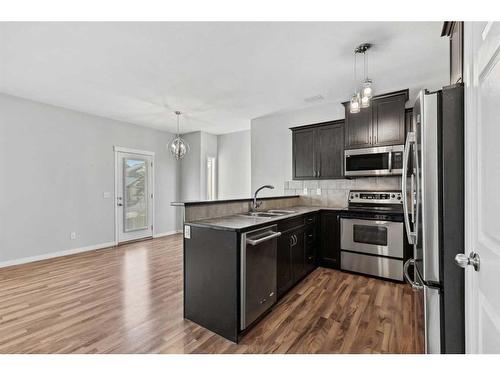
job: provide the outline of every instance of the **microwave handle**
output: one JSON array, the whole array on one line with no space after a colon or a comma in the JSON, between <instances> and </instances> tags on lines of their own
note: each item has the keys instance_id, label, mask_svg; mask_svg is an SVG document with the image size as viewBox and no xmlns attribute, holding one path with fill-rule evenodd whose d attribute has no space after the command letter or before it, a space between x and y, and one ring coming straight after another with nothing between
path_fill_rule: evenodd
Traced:
<instances>
[{"instance_id":1,"label":"microwave handle","mask_svg":"<svg viewBox=\"0 0 500 375\"><path fill-rule=\"evenodd\" d=\"M408 165L410 149L410 145L414 142L414 132L408 132L407 137L403 154L402 183L403 203L403 211L404 221L406 229L409 244L414 244L415 233L411 231L410 224L408 208L407 193L407 181ZM413 205L413 191L411 191L411 202Z\"/></svg>"},{"instance_id":2,"label":"microwave handle","mask_svg":"<svg viewBox=\"0 0 500 375\"><path fill-rule=\"evenodd\" d=\"M389 151L388 160L388 168L389 174L392 170L392 160L393 154L392 156L392 151L393 150Z\"/></svg>"}]
</instances>

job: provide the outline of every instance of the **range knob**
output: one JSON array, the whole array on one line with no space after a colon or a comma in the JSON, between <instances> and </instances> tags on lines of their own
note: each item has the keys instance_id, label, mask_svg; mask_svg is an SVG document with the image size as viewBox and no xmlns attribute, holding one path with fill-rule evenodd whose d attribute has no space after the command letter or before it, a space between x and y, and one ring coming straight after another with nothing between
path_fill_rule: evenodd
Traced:
<instances>
[{"instance_id":1,"label":"range knob","mask_svg":"<svg viewBox=\"0 0 500 375\"><path fill-rule=\"evenodd\" d=\"M391 197L394 198L395 198L395 194L392 194Z\"/></svg>"}]
</instances>

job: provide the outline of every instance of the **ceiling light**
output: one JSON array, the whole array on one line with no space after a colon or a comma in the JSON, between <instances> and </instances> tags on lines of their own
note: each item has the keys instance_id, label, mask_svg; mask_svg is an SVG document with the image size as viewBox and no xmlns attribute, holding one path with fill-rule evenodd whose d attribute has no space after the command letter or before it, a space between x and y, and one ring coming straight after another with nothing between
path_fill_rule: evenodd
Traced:
<instances>
[{"instance_id":1,"label":"ceiling light","mask_svg":"<svg viewBox=\"0 0 500 375\"><path fill-rule=\"evenodd\" d=\"M190 149L189 145L185 140L180 137L179 126L179 118L181 114L181 112L180 111L176 111L174 112L177 117L177 133L175 138L169 143L168 147L171 153L175 158L176 160L180 160L181 159L188 153Z\"/></svg>"}]
</instances>

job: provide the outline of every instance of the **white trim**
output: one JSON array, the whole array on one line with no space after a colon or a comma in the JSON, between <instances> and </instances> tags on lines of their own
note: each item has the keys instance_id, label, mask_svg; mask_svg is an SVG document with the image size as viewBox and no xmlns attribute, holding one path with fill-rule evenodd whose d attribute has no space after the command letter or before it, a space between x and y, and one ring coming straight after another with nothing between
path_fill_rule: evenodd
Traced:
<instances>
[{"instance_id":1,"label":"white trim","mask_svg":"<svg viewBox=\"0 0 500 375\"><path fill-rule=\"evenodd\" d=\"M180 229L176 230L174 230L166 232L154 234L153 237L153 238L157 238L171 235L178 234L184 232Z\"/></svg>"},{"instance_id":2,"label":"white trim","mask_svg":"<svg viewBox=\"0 0 500 375\"><path fill-rule=\"evenodd\" d=\"M151 151L147 151L117 146L113 146L114 154L114 208L115 206L114 215L114 223L115 231L114 240L114 245L118 245L119 241L118 224L118 208L117 203L118 187L117 183L118 173L118 153L131 153L151 157L151 161L153 165L151 169L151 193L153 196L151 208L152 210L152 232L154 238L155 224L155 203L156 199L155 186L155 167L156 169L155 153Z\"/></svg>"},{"instance_id":3,"label":"white trim","mask_svg":"<svg viewBox=\"0 0 500 375\"><path fill-rule=\"evenodd\" d=\"M66 250L27 257L0 262L0 268L29 263L38 261L70 255L85 252L97 250L112 247L116 244L113 242L104 243Z\"/></svg>"},{"instance_id":4,"label":"white trim","mask_svg":"<svg viewBox=\"0 0 500 375\"><path fill-rule=\"evenodd\" d=\"M116 152L130 153L142 155L153 156L154 158L155 154L155 153L151 151L141 150L130 148L123 147L119 146L114 146L113 149Z\"/></svg>"}]
</instances>

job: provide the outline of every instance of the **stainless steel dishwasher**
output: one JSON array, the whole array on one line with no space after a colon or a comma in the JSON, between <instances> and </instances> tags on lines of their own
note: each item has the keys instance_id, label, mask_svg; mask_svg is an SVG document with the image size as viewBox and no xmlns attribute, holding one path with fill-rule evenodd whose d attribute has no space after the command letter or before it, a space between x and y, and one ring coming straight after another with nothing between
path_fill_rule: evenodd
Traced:
<instances>
[{"instance_id":1,"label":"stainless steel dishwasher","mask_svg":"<svg viewBox=\"0 0 500 375\"><path fill-rule=\"evenodd\" d=\"M276 302L277 274L277 238L282 234L276 230L278 225L274 225L241 234L241 260L240 299L241 314L240 327L243 331L246 328L267 310Z\"/></svg>"}]
</instances>

